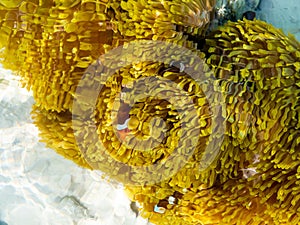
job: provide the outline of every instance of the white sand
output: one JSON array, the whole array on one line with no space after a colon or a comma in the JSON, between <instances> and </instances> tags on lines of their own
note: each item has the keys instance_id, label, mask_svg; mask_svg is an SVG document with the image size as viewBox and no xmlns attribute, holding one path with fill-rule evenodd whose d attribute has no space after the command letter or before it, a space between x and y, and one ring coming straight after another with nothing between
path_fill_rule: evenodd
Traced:
<instances>
[{"instance_id":1,"label":"white sand","mask_svg":"<svg viewBox=\"0 0 300 225\"><path fill-rule=\"evenodd\" d=\"M121 186L110 184L100 178L100 173L96 171L92 171L80 168L72 162L63 158L52 150L45 147L43 143L39 143L38 130L32 123L30 119L30 113L33 100L30 93L18 86L17 78L11 75L9 71L4 70L0 68L1 91L0 96L0 185L0 220L4 221L9 225L119 225L147 225L147 221L135 215L130 208L130 201L124 194Z\"/></svg>"},{"instance_id":2,"label":"white sand","mask_svg":"<svg viewBox=\"0 0 300 225\"><path fill-rule=\"evenodd\" d=\"M4 221L11 225L86 225L144 225L148 222L134 215L129 206L130 202L123 193L121 186L116 186L99 179L99 172L82 169L73 163L63 158L50 149L46 148L43 144L38 142L38 130L32 123L30 119L30 112L33 101L30 93L18 87L18 83L10 73L0 68L0 170L0 220ZM262 0L257 11L257 17L271 23L287 32L293 32L300 41L300 23L299 0ZM251 0L232 0L236 4L246 2L251 5ZM252 0L255 4L257 0Z\"/></svg>"}]
</instances>

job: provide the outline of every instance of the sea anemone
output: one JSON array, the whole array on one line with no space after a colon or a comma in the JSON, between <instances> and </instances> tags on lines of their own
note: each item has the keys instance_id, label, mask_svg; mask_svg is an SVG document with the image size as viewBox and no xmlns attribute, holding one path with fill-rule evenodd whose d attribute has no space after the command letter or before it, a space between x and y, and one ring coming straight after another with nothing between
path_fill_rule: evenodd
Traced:
<instances>
[{"instance_id":1,"label":"sea anemone","mask_svg":"<svg viewBox=\"0 0 300 225\"><path fill-rule=\"evenodd\" d=\"M298 213L300 207L299 164L299 96L300 44L291 36L287 36L267 23L258 20L230 22L206 36L205 45L197 43L205 31L214 1L199 1L187 2L181 7L178 1L152 1L152 5L141 1L110 1L106 3L95 1L0 1L0 41L2 63L7 67L17 71L22 76L24 84L33 91L36 102L32 116L40 130L43 141L60 154L84 167L103 171L107 176L124 184L128 196L141 204L141 215L156 224L243 224L247 225L274 224L298 224L300 220ZM187 47L192 51L183 51L176 55L156 45L145 46L132 53L142 59L149 53L162 54L171 59L167 62L148 61L132 63L119 68L110 76L108 68L103 66L100 55L112 49L134 39L165 40ZM101 91L94 102L81 96L90 96L90 90L100 86ZM191 52L202 61L196 61L189 56ZM189 68L194 68L192 75L187 72ZM223 134L217 131L224 125ZM111 67L116 61L112 58Z\"/></svg>"},{"instance_id":2,"label":"sea anemone","mask_svg":"<svg viewBox=\"0 0 300 225\"><path fill-rule=\"evenodd\" d=\"M182 34L177 32L180 31L192 35L204 35L211 20L216 2L215 0L194 0L182 1L178 0L172 1L167 1L155 0L150 3L147 1L137 1L131 0L127 1L122 1L121 5L122 9L117 15L118 21L123 21L118 24L118 28L121 32L123 34L127 36L133 36L136 38L147 38L151 37L153 40L162 39L166 40L171 38L182 39Z\"/></svg>"},{"instance_id":3,"label":"sea anemone","mask_svg":"<svg viewBox=\"0 0 300 225\"><path fill-rule=\"evenodd\" d=\"M59 112L71 109L74 91L86 68L101 55L113 48L138 38L171 40L179 44L194 47L195 43L187 39L189 35L204 34L209 23L215 0L205 1L201 0L189 1L182 5L180 1L153 1L149 3L145 1L126 1L116 0L102 1L98 0L82 1L78 0L68 1L54 0L44 1L34 0L26 1L13 0L11 1L0 1L0 48L4 48L0 55L2 64L7 68L17 72L22 78L23 85L32 90L36 102L41 108Z\"/></svg>"},{"instance_id":4,"label":"sea anemone","mask_svg":"<svg viewBox=\"0 0 300 225\"><path fill-rule=\"evenodd\" d=\"M83 2L79 1L23 1L17 5L17 1L10 1L9 6L18 6L6 8L1 6L0 32L1 34L0 47L5 49L1 52L2 63L5 67L17 72L22 78L23 85L32 90L35 99L38 105L47 110L64 111L70 108L72 97L77 84L86 68L100 55L104 53L106 48L117 46L124 41L124 37L118 32L113 30L111 21L114 16L113 8L107 3L96 1ZM8 5L1 2L4 6Z\"/></svg>"},{"instance_id":5,"label":"sea anemone","mask_svg":"<svg viewBox=\"0 0 300 225\"><path fill-rule=\"evenodd\" d=\"M138 184L145 182L150 183L155 183L159 176L166 177L176 173L181 164L188 168L197 161L205 147L208 137L211 132L211 111L204 94L195 80L188 76L178 68L161 63L147 62L142 62L125 67L109 78L104 84L95 105L95 113L92 103L84 97L81 103L74 104L72 112L64 112L60 113L54 112L48 113L37 107L33 112L37 126L41 128L41 135L44 140L59 153L71 158L68 151L77 156L83 155L81 162L87 161L89 165L106 173L111 177L123 183ZM105 72L101 70L102 64L95 64L94 72L102 72L100 78L95 75L89 80L90 84L83 90L88 92L87 96L91 98L90 92L91 88L99 85L99 80L105 79ZM161 164L157 167L151 167L162 172L161 174L154 174L145 178L145 174L153 173L146 167L166 160L170 163L177 163L176 168ZM201 175L201 179L213 184L214 179L210 171ZM201 65L191 65L191 67L198 67L199 74L205 74L205 67ZM195 156L189 164L186 160L196 150ZM81 92L77 92L75 99L80 98ZM121 132L125 129L129 130L127 135ZM170 161L170 157L177 156L176 160ZM96 130L93 130L93 124L96 124ZM186 169L178 176L182 177ZM87 72L92 73L91 66ZM128 125L124 123L128 117ZM155 48L155 46L150 46L149 49ZM204 56L199 52L199 57ZM189 114L184 112L195 112ZM181 181L181 186L185 184ZM83 88L79 85L78 89ZM153 94L148 95L144 92Z\"/></svg>"},{"instance_id":6,"label":"sea anemone","mask_svg":"<svg viewBox=\"0 0 300 225\"><path fill-rule=\"evenodd\" d=\"M47 123L48 129L43 131L41 135L55 149L62 149L59 153L67 156L69 149L76 149L74 155L83 155L87 163L94 169L101 169L109 176L124 183L129 197L141 205L141 214L155 224L250 224L255 225L268 223L273 224L297 224L300 220L297 212L300 206L299 197L299 167L298 96L300 44L291 36L286 36L279 30L264 22L243 20L234 23L230 22L207 36L205 48L201 49L203 53L196 51L200 58L204 59L211 71L204 67L198 71L207 77L214 76L214 85L218 85L224 96L226 111L225 115L226 127L223 140L219 146L220 152L208 168L201 170L201 158L209 142L209 137L215 135L211 131L212 121L219 117L211 113L207 97L202 90L206 85L198 89L188 88L195 85L195 80L171 65L145 62L123 68L107 81L97 102L96 118L97 130L95 137L89 137L90 120L79 120L74 122L79 128L75 134L81 138L80 149L84 144L86 151L81 154L71 130L61 128L70 127L70 115L64 116L64 120L59 120L55 117ZM170 103L154 98L146 98L129 107L125 105L132 102L131 96L142 100L145 92L150 92L144 82L140 83L134 80L143 77L166 78L177 84L192 97L199 121L190 119L189 133L183 135L196 148L189 158L175 158L172 162L175 166L175 172L169 171L166 164L161 174L155 173L148 177L148 182L137 186L139 179L145 182L145 177L140 170L134 171L134 166L157 164L168 159L174 152L179 156L190 146L182 146L177 150L173 147L177 145L180 130L178 112ZM121 143L127 137L129 143L133 136L127 135L121 138L113 127L119 123L124 125L127 117L130 118L127 127L134 137L148 137L147 148L155 147L151 151L140 152ZM158 115L165 121L162 127L162 119L152 123L154 138L149 137L149 119ZM192 134L198 123L202 132L196 138ZM135 86L134 93L121 97L120 93L127 91ZM167 96L167 85L163 85L157 91ZM71 137L66 144L67 148L62 145L66 136ZM95 139L100 139L104 145L95 145ZM36 125L44 127L43 120L39 120ZM158 182L154 182L158 176L165 178ZM155 140L167 140L159 143ZM161 80L160 84L164 84L165 80ZM42 117L49 116L47 112ZM88 111L89 107L82 110ZM180 167L184 160L184 166ZM113 101L119 102L114 105Z\"/></svg>"},{"instance_id":7,"label":"sea anemone","mask_svg":"<svg viewBox=\"0 0 300 225\"><path fill-rule=\"evenodd\" d=\"M85 168L92 169L92 168L84 158L81 152L75 144L75 139L72 127L72 116L70 112L63 112L59 113L39 108L35 105L32 109L32 117L40 132L41 141L46 143L47 147L49 147L56 151L57 153L74 162L78 165Z\"/></svg>"},{"instance_id":8,"label":"sea anemone","mask_svg":"<svg viewBox=\"0 0 300 225\"><path fill-rule=\"evenodd\" d=\"M300 205L299 196L299 100L300 44L291 36L286 36L279 30L264 22L256 20L252 21L244 20L236 22L230 22L207 36L206 45L202 50L206 55L206 62L214 72L216 78L225 95L227 118L226 135L222 147L225 154L219 158L217 165L221 166L221 170L217 170L216 179L212 186L207 186L207 182L201 185L193 180L194 171L185 173L185 180L193 179L191 186L181 190L169 181L149 186L127 187L129 195L135 201L142 202L142 214L156 224L254 224L298 224L300 220L298 213ZM170 204L169 197L173 199Z\"/></svg>"}]
</instances>

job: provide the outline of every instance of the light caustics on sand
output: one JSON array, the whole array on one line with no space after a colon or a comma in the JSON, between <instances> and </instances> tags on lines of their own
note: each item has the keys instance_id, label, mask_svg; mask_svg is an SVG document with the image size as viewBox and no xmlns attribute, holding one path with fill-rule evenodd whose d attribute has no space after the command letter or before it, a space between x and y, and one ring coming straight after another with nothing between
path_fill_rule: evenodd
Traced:
<instances>
[{"instance_id":1,"label":"light caustics on sand","mask_svg":"<svg viewBox=\"0 0 300 225\"><path fill-rule=\"evenodd\" d=\"M206 34L209 23L213 18L214 1L171 1L86 1L53 1L45 2L13 1L2 4L0 34L2 51L0 55L4 66L18 72L24 85L32 91L36 102L32 114L44 142L58 153L85 168L102 170L107 177L115 179L124 184L127 196L141 205L141 215L156 224L263 224L267 222L273 224L297 224L300 220L298 213L300 203L299 198L299 94L300 46L293 36L285 34L271 25L256 19L252 21L246 19L228 23Z\"/></svg>"}]
</instances>

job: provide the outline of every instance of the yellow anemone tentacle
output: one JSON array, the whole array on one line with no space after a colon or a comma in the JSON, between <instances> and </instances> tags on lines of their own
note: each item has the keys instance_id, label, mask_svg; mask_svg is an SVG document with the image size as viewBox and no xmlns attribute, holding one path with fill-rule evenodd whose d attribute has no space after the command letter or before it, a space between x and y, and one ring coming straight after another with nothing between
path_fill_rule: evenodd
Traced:
<instances>
[{"instance_id":1,"label":"yellow anemone tentacle","mask_svg":"<svg viewBox=\"0 0 300 225\"><path fill-rule=\"evenodd\" d=\"M175 43L193 48L197 45L188 38L188 34L196 34L205 32L210 21L215 0L205 1L189 1L182 6L180 2L164 1L162 6L160 2L108 0L73 1L51 0L47 1L39 0L28 0L20 1L13 0L11 1L0 1L0 46L2 50L0 54L1 62L6 68L11 69L21 76L23 85L32 90L37 105L46 110L54 110L58 112L71 110L74 91L85 70L101 55L113 48L135 39L150 39L171 40ZM178 11L180 7L185 10ZM156 18L157 13L161 16Z\"/></svg>"}]
</instances>

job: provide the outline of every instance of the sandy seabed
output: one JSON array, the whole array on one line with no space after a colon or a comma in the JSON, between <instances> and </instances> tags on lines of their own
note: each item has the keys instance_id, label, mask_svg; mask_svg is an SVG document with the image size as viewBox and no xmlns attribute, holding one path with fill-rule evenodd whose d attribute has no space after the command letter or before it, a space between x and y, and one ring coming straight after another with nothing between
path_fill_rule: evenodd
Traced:
<instances>
[{"instance_id":1,"label":"sandy seabed","mask_svg":"<svg viewBox=\"0 0 300 225\"><path fill-rule=\"evenodd\" d=\"M100 171L92 171L81 168L57 154L39 141L37 128L33 124L30 118L31 107L34 102L31 93L19 87L18 78L14 76L8 71L0 67L0 176L0 225L75 225L148 225L147 221L136 215L130 208L130 202L123 192L122 186L110 183L100 178ZM300 25L299 0L261 0L259 6L256 11L257 17L283 29L285 33L293 33L300 41Z\"/></svg>"}]
</instances>

